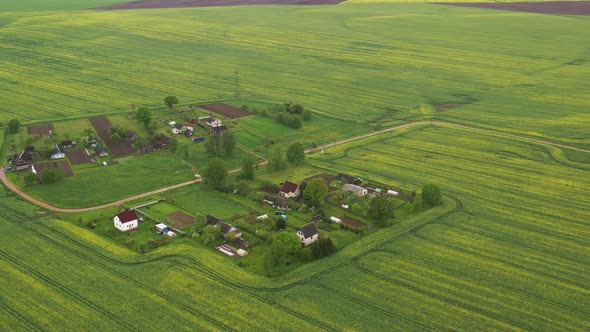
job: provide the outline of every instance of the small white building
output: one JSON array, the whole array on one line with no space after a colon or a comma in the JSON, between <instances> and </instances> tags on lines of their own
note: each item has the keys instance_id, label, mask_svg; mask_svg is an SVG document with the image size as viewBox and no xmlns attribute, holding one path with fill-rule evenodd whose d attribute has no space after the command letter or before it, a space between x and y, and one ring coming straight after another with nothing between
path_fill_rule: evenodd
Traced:
<instances>
[{"instance_id":1,"label":"small white building","mask_svg":"<svg viewBox=\"0 0 590 332\"><path fill-rule=\"evenodd\" d=\"M330 222L331 221L335 223L339 223L338 224L342 223L342 220L334 216L331 216L330 218Z\"/></svg>"},{"instance_id":2,"label":"small white building","mask_svg":"<svg viewBox=\"0 0 590 332\"><path fill-rule=\"evenodd\" d=\"M119 214L114 217L114 226L121 231L125 232L136 229L138 226L138 218L133 210L128 210L130 211L125 211Z\"/></svg>"},{"instance_id":3,"label":"small white building","mask_svg":"<svg viewBox=\"0 0 590 332\"><path fill-rule=\"evenodd\" d=\"M392 190L387 190L386 194L394 196L399 196L399 192Z\"/></svg>"},{"instance_id":4,"label":"small white building","mask_svg":"<svg viewBox=\"0 0 590 332\"><path fill-rule=\"evenodd\" d=\"M248 252L242 249L238 249L237 252L238 255L242 257L245 256L249 255L248 254Z\"/></svg>"},{"instance_id":5,"label":"small white building","mask_svg":"<svg viewBox=\"0 0 590 332\"><path fill-rule=\"evenodd\" d=\"M168 226L162 223L160 223L155 225L155 229L157 233L162 234L166 232L168 228Z\"/></svg>"},{"instance_id":6,"label":"small white building","mask_svg":"<svg viewBox=\"0 0 590 332\"><path fill-rule=\"evenodd\" d=\"M264 220L269 218L270 217L266 214L264 214L259 216L255 219L258 220Z\"/></svg>"},{"instance_id":7,"label":"small white building","mask_svg":"<svg viewBox=\"0 0 590 332\"><path fill-rule=\"evenodd\" d=\"M297 231L297 235L301 242L304 246L308 246L318 240L319 234L316 226L314 222L311 222L303 226Z\"/></svg>"},{"instance_id":8,"label":"small white building","mask_svg":"<svg viewBox=\"0 0 590 332\"><path fill-rule=\"evenodd\" d=\"M368 194L368 190L366 188L362 187L352 184L344 184L342 188L343 191L347 191L352 192L360 196L364 196Z\"/></svg>"}]
</instances>

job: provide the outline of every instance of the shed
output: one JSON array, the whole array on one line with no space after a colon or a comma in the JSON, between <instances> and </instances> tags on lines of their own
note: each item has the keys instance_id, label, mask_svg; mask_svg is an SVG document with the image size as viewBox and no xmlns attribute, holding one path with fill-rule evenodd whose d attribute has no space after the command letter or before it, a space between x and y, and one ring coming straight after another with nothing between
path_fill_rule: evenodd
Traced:
<instances>
[{"instance_id":1,"label":"shed","mask_svg":"<svg viewBox=\"0 0 590 332\"><path fill-rule=\"evenodd\" d=\"M248 252L242 249L238 249L237 252L238 255L242 257L245 256L249 255L248 254Z\"/></svg>"},{"instance_id":2,"label":"shed","mask_svg":"<svg viewBox=\"0 0 590 332\"><path fill-rule=\"evenodd\" d=\"M387 190L387 192L386 192L388 195L399 196L399 192L392 190Z\"/></svg>"},{"instance_id":3,"label":"shed","mask_svg":"<svg viewBox=\"0 0 590 332\"><path fill-rule=\"evenodd\" d=\"M342 223L342 220L334 216L331 216L330 219L331 221L339 224Z\"/></svg>"},{"instance_id":4,"label":"shed","mask_svg":"<svg viewBox=\"0 0 590 332\"><path fill-rule=\"evenodd\" d=\"M155 225L156 232L162 234L160 233L164 233L167 230L168 226L162 223L160 223Z\"/></svg>"}]
</instances>

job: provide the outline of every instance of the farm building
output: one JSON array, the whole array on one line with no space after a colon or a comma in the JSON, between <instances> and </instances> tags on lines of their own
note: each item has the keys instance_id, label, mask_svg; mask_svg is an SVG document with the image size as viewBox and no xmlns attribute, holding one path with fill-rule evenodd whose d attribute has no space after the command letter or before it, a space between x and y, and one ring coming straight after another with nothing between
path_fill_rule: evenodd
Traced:
<instances>
[{"instance_id":1,"label":"farm building","mask_svg":"<svg viewBox=\"0 0 590 332\"><path fill-rule=\"evenodd\" d=\"M319 235L318 232L316 225L314 222L310 222L300 228L297 232L297 235L304 246L307 246L313 243L318 240Z\"/></svg>"},{"instance_id":2,"label":"farm building","mask_svg":"<svg viewBox=\"0 0 590 332\"><path fill-rule=\"evenodd\" d=\"M121 231L125 232L136 229L138 226L138 218L136 214L133 210L128 210L130 211L125 211L117 215L113 218L114 222L114 226Z\"/></svg>"},{"instance_id":3,"label":"farm building","mask_svg":"<svg viewBox=\"0 0 590 332\"><path fill-rule=\"evenodd\" d=\"M177 135L182 133L183 131L183 125L178 123L173 124L172 133Z\"/></svg>"},{"instance_id":4,"label":"farm building","mask_svg":"<svg viewBox=\"0 0 590 332\"><path fill-rule=\"evenodd\" d=\"M204 117L199 117L198 120L204 125L213 128L222 126L222 122L219 120L211 116L206 116Z\"/></svg>"},{"instance_id":5,"label":"farm building","mask_svg":"<svg viewBox=\"0 0 590 332\"><path fill-rule=\"evenodd\" d=\"M342 190L345 191L352 192L360 196L364 196L368 194L368 190L365 188L352 184L351 184L348 183L343 185Z\"/></svg>"},{"instance_id":6,"label":"farm building","mask_svg":"<svg viewBox=\"0 0 590 332\"><path fill-rule=\"evenodd\" d=\"M101 157L105 157L109 155L108 154L104 148L100 147L95 147L94 149L95 155L97 155Z\"/></svg>"},{"instance_id":7,"label":"farm building","mask_svg":"<svg viewBox=\"0 0 590 332\"><path fill-rule=\"evenodd\" d=\"M65 140L61 142L60 145L63 148L70 148L75 146L76 144L76 142L71 140Z\"/></svg>"},{"instance_id":8,"label":"farm building","mask_svg":"<svg viewBox=\"0 0 590 332\"><path fill-rule=\"evenodd\" d=\"M50 159L58 159L65 158L65 153L64 153L62 148L58 145L55 145L53 148L51 153L50 154Z\"/></svg>"},{"instance_id":9,"label":"farm building","mask_svg":"<svg viewBox=\"0 0 590 332\"><path fill-rule=\"evenodd\" d=\"M238 238L242 236L242 234L240 230L232 225L227 223L221 219L211 215L207 215L207 224L210 225L217 227L221 227L221 232L224 237L227 237L229 234Z\"/></svg>"},{"instance_id":10,"label":"farm building","mask_svg":"<svg viewBox=\"0 0 590 332\"><path fill-rule=\"evenodd\" d=\"M294 198L300 195L299 185L288 181L283 184L283 185L280 190L280 195L286 198Z\"/></svg>"},{"instance_id":11,"label":"farm building","mask_svg":"<svg viewBox=\"0 0 590 332\"><path fill-rule=\"evenodd\" d=\"M222 125L223 126L211 127L209 129L209 134L211 135L218 136L223 135L223 132L228 129L227 128L226 126Z\"/></svg>"}]
</instances>

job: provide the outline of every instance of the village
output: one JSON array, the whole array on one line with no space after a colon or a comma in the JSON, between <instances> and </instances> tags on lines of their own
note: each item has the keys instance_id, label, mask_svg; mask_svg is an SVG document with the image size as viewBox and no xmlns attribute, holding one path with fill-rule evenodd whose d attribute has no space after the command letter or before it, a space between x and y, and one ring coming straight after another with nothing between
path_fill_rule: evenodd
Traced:
<instances>
[{"instance_id":1,"label":"village","mask_svg":"<svg viewBox=\"0 0 590 332\"><path fill-rule=\"evenodd\" d=\"M220 216L208 206L195 203L194 195L192 204L161 195L119 206L119 213L109 216L103 214L93 218L80 217L81 225L91 229L136 252L146 253L159 247L177 242L206 247L237 261L241 266L263 274L281 270L279 266L291 268L328 255L358 240L364 235L376 229L371 212L371 199L384 196L388 205L385 218L393 218L395 212L402 215L413 213L416 194L345 173L330 175L306 165L309 175L296 178L265 180L241 181L232 188L226 188L224 194L209 187L206 196L217 196L214 206L233 205L242 207L230 215L224 213ZM50 191L56 183L70 184L70 188L80 187L68 181L91 181L90 175L101 169L101 173L126 178L131 174L121 174L117 167L124 163L133 167L143 167L157 158L163 158L164 165L172 162L176 165L188 164L197 184L202 178L202 165L213 156L220 145L227 150L226 139L233 140L233 130L240 127L236 119L257 116L241 108L218 103L154 113L140 109L126 116L95 117L67 123L51 123L32 125L12 136L4 169L13 182L25 189L30 188ZM265 164L264 159L252 151L241 151L248 153L254 162ZM203 164L191 164L190 154L202 158ZM158 175L147 173L149 177L140 179L143 184L153 180ZM94 184L96 190L101 190L100 184ZM168 178L168 172L163 172L164 179ZM289 104L285 110L296 108ZM303 111L303 106L297 105L297 109ZM144 160L136 166L131 163Z\"/></svg>"}]
</instances>

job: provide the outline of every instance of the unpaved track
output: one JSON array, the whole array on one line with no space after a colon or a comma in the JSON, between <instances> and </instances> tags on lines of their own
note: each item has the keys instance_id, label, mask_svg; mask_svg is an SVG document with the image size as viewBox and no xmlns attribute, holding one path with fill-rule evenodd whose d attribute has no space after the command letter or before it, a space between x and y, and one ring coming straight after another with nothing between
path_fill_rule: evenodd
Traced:
<instances>
[{"instance_id":1,"label":"unpaved track","mask_svg":"<svg viewBox=\"0 0 590 332\"><path fill-rule=\"evenodd\" d=\"M462 125L438 121L418 121L404 124L362 135L327 144L314 148L305 150L305 153L309 153L375 136L393 131L416 126L427 125L433 125L457 128L499 136L509 137L515 139L533 142L573 150L584 153L590 153L590 150L578 148L562 144L531 138L513 134L505 133ZM109 203L90 207L73 209L56 207L33 197L23 192L9 181L5 175L4 169L0 167L0 178L7 187L25 199L45 209L57 212L68 213L85 212L109 207L118 206L128 202L189 185L202 182L202 179L197 179L169 186L123 199ZM265 165L269 162L265 160L257 163L257 167ZM240 172L242 168L237 168L228 172L232 174Z\"/></svg>"}]
</instances>

